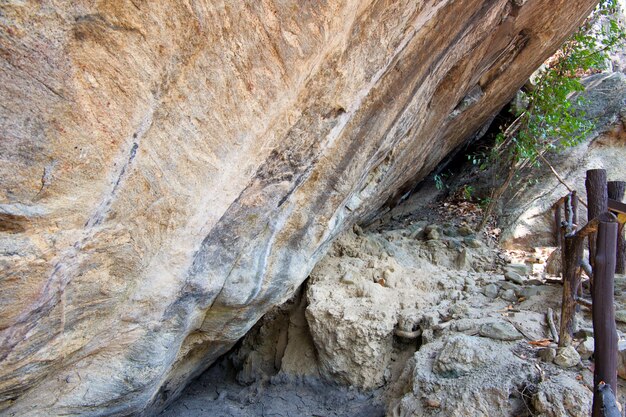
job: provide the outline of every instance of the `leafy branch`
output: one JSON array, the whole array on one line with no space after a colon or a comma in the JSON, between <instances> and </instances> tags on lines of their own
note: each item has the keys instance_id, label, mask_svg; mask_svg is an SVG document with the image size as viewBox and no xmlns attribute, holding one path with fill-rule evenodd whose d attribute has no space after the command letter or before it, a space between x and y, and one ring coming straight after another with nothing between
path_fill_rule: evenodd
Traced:
<instances>
[{"instance_id":1,"label":"leafy branch","mask_svg":"<svg viewBox=\"0 0 626 417\"><path fill-rule=\"evenodd\" d=\"M609 58L609 54L625 44L626 34L614 17L618 8L617 0L603 0L581 26L544 65L534 80L534 85L521 93L521 98L525 105L516 110L513 121L502 127L496 137L495 144L486 159L487 163L474 156L469 157L475 162L492 168L494 186L479 229L484 227L499 200L508 188L518 172L529 166L536 166L545 161L544 154L550 151L560 151L578 144L585 139L595 127L592 121L586 119L580 107L584 103L580 93L585 89L580 79L585 75L604 69ZM506 175L497 177L501 172Z\"/></svg>"}]
</instances>

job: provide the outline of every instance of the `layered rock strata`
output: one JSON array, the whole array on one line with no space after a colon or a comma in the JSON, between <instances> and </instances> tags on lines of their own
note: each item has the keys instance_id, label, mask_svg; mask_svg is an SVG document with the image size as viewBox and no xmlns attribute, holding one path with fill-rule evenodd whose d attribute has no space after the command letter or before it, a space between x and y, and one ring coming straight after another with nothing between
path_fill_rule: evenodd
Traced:
<instances>
[{"instance_id":1,"label":"layered rock strata","mask_svg":"<svg viewBox=\"0 0 626 417\"><path fill-rule=\"evenodd\" d=\"M593 0L482 0L279 2L158 1L125 0L86 2L24 0L0 4L0 160L0 413L7 416L102 415L149 415L176 396L185 384L234 344L270 307L290 297L341 230L402 194L497 111L591 9Z\"/></svg>"}]
</instances>

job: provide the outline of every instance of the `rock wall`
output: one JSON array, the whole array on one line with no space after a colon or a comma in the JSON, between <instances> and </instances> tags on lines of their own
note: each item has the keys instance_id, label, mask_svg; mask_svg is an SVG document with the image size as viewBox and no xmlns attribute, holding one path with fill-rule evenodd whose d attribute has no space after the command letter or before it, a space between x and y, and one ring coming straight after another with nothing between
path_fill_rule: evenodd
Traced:
<instances>
[{"instance_id":1,"label":"rock wall","mask_svg":"<svg viewBox=\"0 0 626 417\"><path fill-rule=\"evenodd\" d=\"M24 1L0 4L0 160L0 414L9 416L102 415L148 415L175 397L185 384L237 341L263 313L292 294L342 229L403 193L405 185L426 175L435 164L496 112L592 8L594 0L472 0L284 2L139 1Z\"/></svg>"}]
</instances>

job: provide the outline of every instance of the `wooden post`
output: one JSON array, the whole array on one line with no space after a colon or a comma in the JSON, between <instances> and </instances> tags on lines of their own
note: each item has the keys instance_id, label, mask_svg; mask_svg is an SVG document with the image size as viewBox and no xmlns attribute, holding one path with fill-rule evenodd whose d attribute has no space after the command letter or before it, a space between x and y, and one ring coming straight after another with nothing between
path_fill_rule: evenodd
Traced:
<instances>
[{"instance_id":1,"label":"wooden post","mask_svg":"<svg viewBox=\"0 0 626 417\"><path fill-rule=\"evenodd\" d=\"M569 346L572 342L577 305L576 301L581 275L581 264L583 256L584 246L584 239L572 234L565 236L562 250L563 252L563 289L560 327L558 345L561 347Z\"/></svg>"},{"instance_id":2,"label":"wooden post","mask_svg":"<svg viewBox=\"0 0 626 417\"><path fill-rule=\"evenodd\" d=\"M615 273L622 274L626 273L626 248L624 236L624 226L619 224L618 229L617 251L616 268ZM621 202L623 201L626 189L626 181L611 181L607 183L608 198Z\"/></svg>"},{"instance_id":3,"label":"wooden post","mask_svg":"<svg viewBox=\"0 0 626 417\"><path fill-rule=\"evenodd\" d=\"M599 389L601 381L610 386L617 398L617 358L618 338L616 329L614 307L614 278L618 225L614 222L601 221L598 226L597 241L592 292L592 314L594 333L594 363L595 367L594 382L593 417L603 417L602 406L602 400Z\"/></svg>"},{"instance_id":4,"label":"wooden post","mask_svg":"<svg viewBox=\"0 0 626 417\"><path fill-rule=\"evenodd\" d=\"M577 193L574 189L571 194L571 204L573 216L572 217L572 221L574 225L578 225L578 198Z\"/></svg>"},{"instance_id":5,"label":"wooden post","mask_svg":"<svg viewBox=\"0 0 626 417\"><path fill-rule=\"evenodd\" d=\"M578 308L576 301L580 281L582 260L584 247L584 235L576 233L577 227L574 222L575 214L572 203L577 198L575 191L566 196L563 204L565 217L565 222L562 228L561 236L563 236L562 255L562 266L563 288L561 312L561 318L558 343L559 347L563 347L571 345L573 335L575 319L575 313Z\"/></svg>"},{"instance_id":6,"label":"wooden post","mask_svg":"<svg viewBox=\"0 0 626 417\"><path fill-rule=\"evenodd\" d=\"M555 236L556 234L556 245L563 250L562 234L561 225L561 204L557 204L555 208L555 212L554 214L556 231Z\"/></svg>"},{"instance_id":7,"label":"wooden post","mask_svg":"<svg viewBox=\"0 0 626 417\"><path fill-rule=\"evenodd\" d=\"M587 206L588 214L588 222L606 212L608 208L607 178L605 169L595 169L586 171L586 179L585 184L587 192L588 208ZM589 260L591 265L593 266L595 261L596 235L589 235Z\"/></svg>"}]
</instances>

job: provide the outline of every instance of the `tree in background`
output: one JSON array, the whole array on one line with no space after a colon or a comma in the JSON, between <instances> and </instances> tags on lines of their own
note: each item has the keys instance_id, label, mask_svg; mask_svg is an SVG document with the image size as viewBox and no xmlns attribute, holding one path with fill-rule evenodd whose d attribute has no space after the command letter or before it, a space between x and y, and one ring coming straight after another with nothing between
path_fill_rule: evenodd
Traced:
<instances>
[{"instance_id":1,"label":"tree in background","mask_svg":"<svg viewBox=\"0 0 626 417\"><path fill-rule=\"evenodd\" d=\"M492 168L492 188L479 230L485 226L497 203L518 173L524 168L544 163L549 165L544 156L546 152L554 151L558 152L578 144L587 137L594 127L593 121L586 119L584 113L580 109L582 99L579 93L585 89L581 81L583 76L604 70L609 62L609 54L624 46L626 39L626 32L618 20L619 7L618 0L603 0L581 26L541 68L527 85L518 98L522 105L514 106L514 116L513 121L501 127L493 147L487 157L469 156L474 163Z\"/></svg>"}]
</instances>

